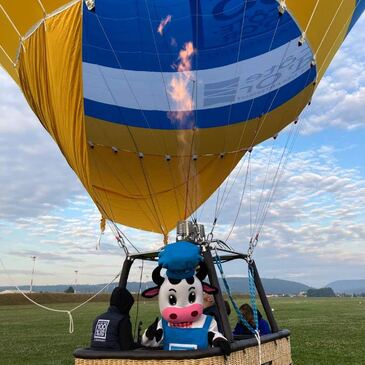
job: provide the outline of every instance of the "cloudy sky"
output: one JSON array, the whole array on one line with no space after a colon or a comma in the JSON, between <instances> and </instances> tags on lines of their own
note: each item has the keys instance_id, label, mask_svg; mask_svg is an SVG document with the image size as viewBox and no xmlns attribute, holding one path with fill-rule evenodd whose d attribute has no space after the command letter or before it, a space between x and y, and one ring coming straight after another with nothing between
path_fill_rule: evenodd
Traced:
<instances>
[{"instance_id":1,"label":"cloudy sky","mask_svg":"<svg viewBox=\"0 0 365 365\"><path fill-rule=\"evenodd\" d=\"M197 213L200 221L211 227L217 200L220 208L215 235L224 239L234 248L246 252L250 235L259 230L260 234L255 256L262 277L294 280L318 287L339 279L365 279L365 48L365 17L362 17L340 50L316 92L311 105L302 115L298 124L287 128L277 139L268 141L254 150L232 174L225 185ZM100 215L51 139L31 112L22 95L9 77L0 68L0 256L10 277L0 268L0 285L29 284L32 267L32 256L37 256L34 284L74 284L77 269L79 283L100 283L110 281L120 268L124 255L108 229L102 238L98 249ZM122 227L129 239L142 250L161 245L161 236ZM246 275L246 267L234 265L226 269L229 275ZM132 274L132 280L139 277L138 267ZM276 194L270 199L268 195L271 190ZM248 163L250 173L245 180ZM144 280L148 278L148 269L144 275Z\"/></svg>"}]
</instances>

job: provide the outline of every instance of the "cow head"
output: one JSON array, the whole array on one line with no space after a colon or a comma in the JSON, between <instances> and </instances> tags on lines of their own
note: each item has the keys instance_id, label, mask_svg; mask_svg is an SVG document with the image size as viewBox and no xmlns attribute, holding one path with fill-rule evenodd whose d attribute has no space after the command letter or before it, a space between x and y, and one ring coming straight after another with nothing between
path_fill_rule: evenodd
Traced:
<instances>
[{"instance_id":1,"label":"cow head","mask_svg":"<svg viewBox=\"0 0 365 365\"><path fill-rule=\"evenodd\" d=\"M197 320L203 312L203 292L213 294L217 292L216 288L202 281L202 280L206 275L206 269L202 263L197 274L185 279L177 280L179 279L163 278L160 273L162 267L158 266L153 272L152 279L158 286L145 290L142 294L143 297L151 298L157 295L159 296L159 307L162 317L167 321L173 323L192 322Z\"/></svg>"}]
</instances>

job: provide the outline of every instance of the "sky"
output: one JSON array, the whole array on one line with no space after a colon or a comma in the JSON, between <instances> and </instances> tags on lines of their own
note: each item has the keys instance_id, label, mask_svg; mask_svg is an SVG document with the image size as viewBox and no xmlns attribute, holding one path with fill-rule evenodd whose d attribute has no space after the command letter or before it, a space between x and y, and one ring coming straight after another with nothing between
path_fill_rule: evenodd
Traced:
<instances>
[{"instance_id":1,"label":"sky","mask_svg":"<svg viewBox=\"0 0 365 365\"><path fill-rule=\"evenodd\" d=\"M251 235L260 230L259 240L254 255L261 277L292 280L316 287L321 287L335 280L352 279L365 279L365 50L365 17L363 16L347 38L318 87L311 104L302 114L297 124L287 127L276 140L272 139L254 148L250 158L246 157L219 191L197 213L198 219L210 230L217 202L221 201L215 237L225 239L236 250L246 252ZM33 262L31 257L36 255L34 285L59 284L74 284L77 276L77 282L84 284L105 283L111 281L120 269L124 255L108 228L98 244L100 233L99 227L100 215L53 141L30 110L17 86L0 67L0 257L6 269L6 273L0 266L0 285L29 285ZM125 227L120 227L132 243L143 251L161 247L162 236ZM247 276L247 266L239 263L225 267L227 276ZM269 190L275 192L264 216L259 209L261 203L267 200ZM131 274L131 280L139 280L140 270L137 263ZM151 265L146 266L142 276L142 280L150 280ZM228 199L221 199L225 191L230 193ZM246 179L248 163L250 173Z\"/></svg>"}]
</instances>

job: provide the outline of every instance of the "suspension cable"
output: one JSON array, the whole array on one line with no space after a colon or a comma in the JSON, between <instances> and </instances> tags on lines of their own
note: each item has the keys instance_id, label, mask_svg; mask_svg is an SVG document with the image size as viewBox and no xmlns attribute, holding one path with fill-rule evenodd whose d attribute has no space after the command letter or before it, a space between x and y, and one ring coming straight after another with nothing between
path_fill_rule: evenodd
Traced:
<instances>
[{"instance_id":1,"label":"suspension cable","mask_svg":"<svg viewBox=\"0 0 365 365\"><path fill-rule=\"evenodd\" d=\"M262 214L255 237L251 237L250 244L255 241L257 245L259 235L263 227L264 222L270 205L273 199L274 194L277 189L280 179L284 171L289 155L293 148L297 137L299 133L299 127L296 132L292 138L291 145L285 157L284 163L282 165L282 160L284 156L284 150L279 165L283 166L279 166L275 174L275 177L269 197L266 203L266 206ZM326 56L321 67L317 72L317 74L320 74L322 69L326 63L326 61L334 46L337 42L338 38L343 31L345 27L352 15L347 19L347 20L341 30L338 34L335 42L333 42L332 46ZM335 18L336 18L343 3L341 0L341 3L337 9L330 23L325 32L319 47L318 49L323 45L324 39L327 35L333 23ZM318 5L318 0L316 6L312 13L311 18L308 24L306 29L308 29L308 25L313 17L316 9ZM284 149L286 148L289 142L289 136L286 144ZM308 74L305 84L307 84L309 76ZM356 3L355 11L359 4L360 3ZM297 109L297 115L299 112L299 105Z\"/></svg>"},{"instance_id":2,"label":"suspension cable","mask_svg":"<svg viewBox=\"0 0 365 365\"><path fill-rule=\"evenodd\" d=\"M155 34L152 23L152 21L148 4L147 0L145 0L145 6L147 10L148 15L148 19L150 26L150 28L153 39L155 50L158 60L160 71L161 76L163 83L167 102L169 111L171 114L171 106L169 96L168 96L166 80L163 72L162 67L160 56L157 45ZM170 175L171 178L174 186L175 186L175 182L174 175L168 160L165 159L167 164ZM179 213L180 211L180 207L179 200L178 198L176 189L173 189L175 198L176 205L177 207ZM164 144L165 156L169 155L168 150L165 139L164 135L162 138ZM178 144L177 137L176 135L176 142L178 146Z\"/></svg>"},{"instance_id":3,"label":"suspension cable","mask_svg":"<svg viewBox=\"0 0 365 365\"><path fill-rule=\"evenodd\" d=\"M98 16L95 12L95 16L104 35L107 41L117 63L119 68L122 72L124 79L127 84L132 96L135 100L138 107L149 129L151 129L150 125L146 116L140 104L138 99L135 94L126 75L125 70L123 69L110 40ZM151 201L154 210L155 210L157 220L162 234L165 230L166 224L162 224L159 213L157 209L158 201L155 203L154 199L145 169L141 158L139 159L142 172ZM126 125L127 129L138 153L139 149L135 139L128 125ZM163 218L162 214L161 216L162 220Z\"/></svg>"},{"instance_id":4,"label":"suspension cable","mask_svg":"<svg viewBox=\"0 0 365 365\"><path fill-rule=\"evenodd\" d=\"M364 0L359 0L356 5L354 11L347 17L346 21L342 27L340 32L338 32L337 36L334 42L332 42L332 44L318 72L319 76L321 74L322 70L325 66L327 62L327 60L331 53L333 49L337 43L340 36L344 31L346 26L347 26L357 9L360 4L363 4Z\"/></svg>"},{"instance_id":5,"label":"suspension cable","mask_svg":"<svg viewBox=\"0 0 365 365\"><path fill-rule=\"evenodd\" d=\"M144 260L142 260L140 271L139 286L137 294L137 301L136 312L134 328L134 337L136 341L137 326L138 328L137 323L139 316L139 308L140 296L142 284L142 279L144 268Z\"/></svg>"},{"instance_id":6,"label":"suspension cable","mask_svg":"<svg viewBox=\"0 0 365 365\"><path fill-rule=\"evenodd\" d=\"M252 99L247 117L239 139L238 146L241 144L244 135L247 127L247 122L250 118L254 102L256 99L256 97ZM280 20L283 18L279 16L275 27L275 30L272 37L268 51L269 52L270 51L279 26ZM260 131L267 114L266 114L264 118L260 123L260 125L256 132L253 140L251 144L251 149L254 144L254 142L257 136ZM227 179L227 181L222 195L221 202L225 201L224 200L223 196L225 195L227 187L228 181ZM275 99L278 92L281 88L281 86L277 91L273 98L272 102L269 108L270 108L272 104ZM281 65L285 57L287 51L287 47L281 60L280 65ZM231 169L232 169L237 159L237 158L232 160L232 164ZM238 148L236 148L236 158L238 155ZM273 82L270 89L271 90L274 85L274 82Z\"/></svg>"},{"instance_id":7,"label":"suspension cable","mask_svg":"<svg viewBox=\"0 0 365 365\"><path fill-rule=\"evenodd\" d=\"M254 226L255 228L258 220L258 218L259 212L263 198L266 185L268 178L270 168L273 156L274 146L275 146L276 138L273 138L273 142L270 150L269 157L265 160L268 161L266 168L266 170L263 184L262 185L261 191L255 218L254 221ZM253 234L253 230L250 231L250 235L252 238Z\"/></svg>"},{"instance_id":8,"label":"suspension cable","mask_svg":"<svg viewBox=\"0 0 365 365\"><path fill-rule=\"evenodd\" d=\"M251 158L251 153L249 153L248 161L247 163L247 167L245 175L244 183L242 189L241 195L238 208L232 225L230 231L227 236L225 240L227 242L234 229L242 206L243 198L245 194L246 187L249 174Z\"/></svg>"}]
</instances>

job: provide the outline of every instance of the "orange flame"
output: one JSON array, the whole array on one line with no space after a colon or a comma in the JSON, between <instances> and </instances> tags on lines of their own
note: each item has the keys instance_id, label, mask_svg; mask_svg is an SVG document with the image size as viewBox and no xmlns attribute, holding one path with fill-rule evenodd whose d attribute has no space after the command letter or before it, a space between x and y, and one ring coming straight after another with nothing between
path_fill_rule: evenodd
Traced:
<instances>
[{"instance_id":1,"label":"orange flame","mask_svg":"<svg viewBox=\"0 0 365 365\"><path fill-rule=\"evenodd\" d=\"M163 35L163 31L166 25L170 22L171 22L171 17L172 19L171 15L167 15L166 18L162 19L158 27L157 31L161 36Z\"/></svg>"},{"instance_id":2,"label":"orange flame","mask_svg":"<svg viewBox=\"0 0 365 365\"><path fill-rule=\"evenodd\" d=\"M177 76L173 76L173 77L170 83L170 88L169 93L176 106L178 110L173 112L169 113L169 118L180 122L184 122L191 115L195 105L191 94L188 89L188 85L191 80L191 67L192 69L191 59L195 52L192 42L188 42L184 44L184 46L179 53L179 64L175 66L178 72Z\"/></svg>"},{"instance_id":3,"label":"orange flame","mask_svg":"<svg viewBox=\"0 0 365 365\"><path fill-rule=\"evenodd\" d=\"M184 72L192 70L191 69L191 58L195 52L192 42L189 42L185 43L183 48L179 53L179 58L180 62L178 66L177 65L177 70L180 72Z\"/></svg>"}]
</instances>

